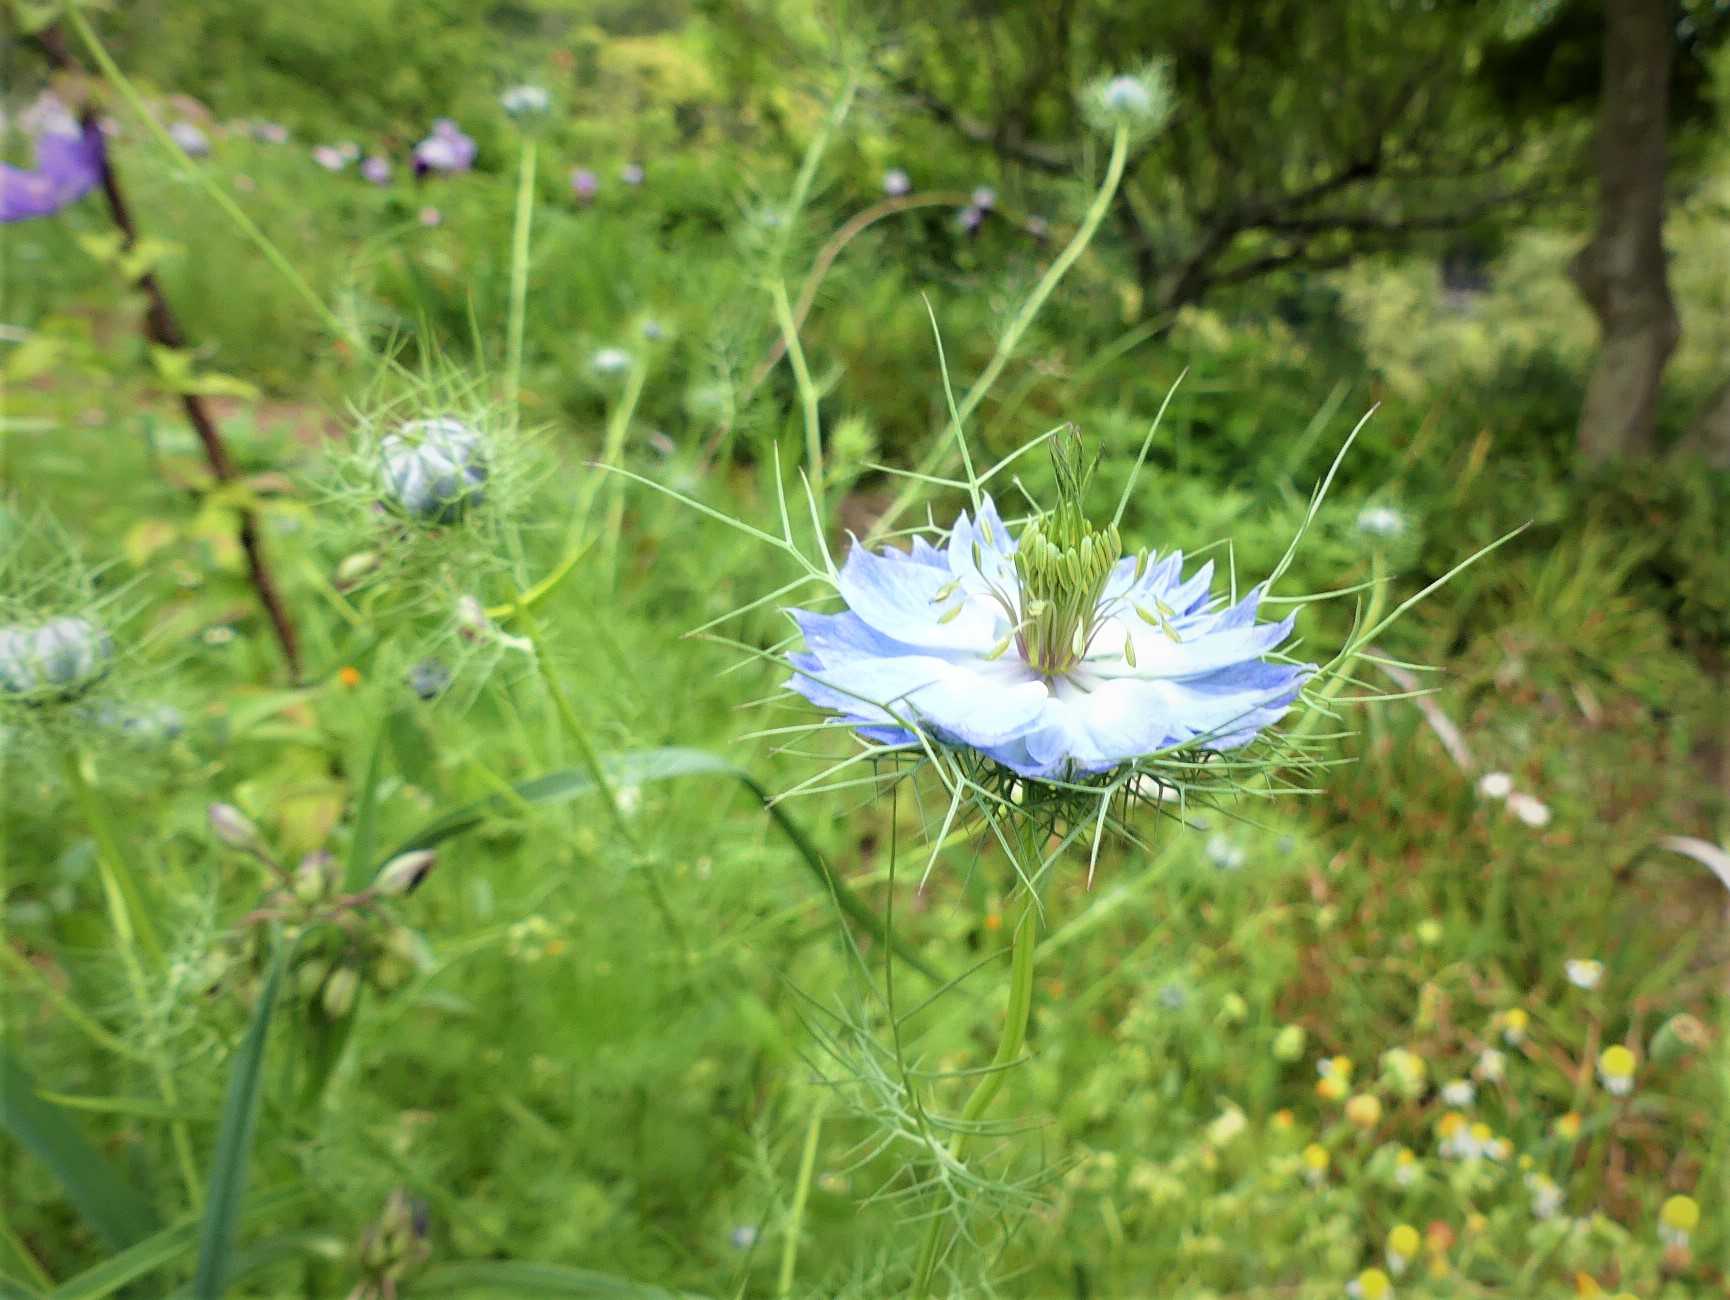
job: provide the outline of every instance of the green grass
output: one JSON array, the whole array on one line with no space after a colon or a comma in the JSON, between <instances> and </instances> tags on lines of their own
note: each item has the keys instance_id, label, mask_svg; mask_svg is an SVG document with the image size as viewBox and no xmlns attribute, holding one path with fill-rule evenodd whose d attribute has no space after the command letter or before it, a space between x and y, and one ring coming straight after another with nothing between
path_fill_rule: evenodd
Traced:
<instances>
[{"instance_id":1,"label":"green grass","mask_svg":"<svg viewBox=\"0 0 1730 1300\"><path fill-rule=\"evenodd\" d=\"M69 726L9 718L0 826L9 1050L42 1093L7 1107L0 1275L27 1294L168 1294L331 1295L400 1272L406 1294L903 1295L912 1284L930 1207L903 1165L921 1130L896 1070L911 1062L938 1108L958 1114L999 1033L1014 876L993 844L957 836L918 888L947 797L930 787L874 799L865 786L787 799L780 825L726 769L657 775L598 755L705 749L775 792L819 771L798 740L752 734L810 720L757 657L787 631L771 605L726 617L797 576L792 563L717 519L592 465L610 442L631 473L773 532L777 460L796 486L814 406L823 427L832 520L862 534L898 487L869 464L915 465L950 436L926 295L958 390L965 393L1053 254L996 226L972 244L928 212L880 222L839 255L799 336L805 369L750 379L783 330L762 274L774 245L752 216L789 193L824 105L804 104L792 148L762 129L654 155L645 188L575 207L564 173L603 137L563 126L541 145L526 300L520 425L502 405L516 174L509 129L489 121L484 172L385 192L314 168L301 148L222 138L209 168L325 299L361 322L377 356L334 342L234 229L131 132L119 158L203 370L241 377L264 397L223 407L313 672L290 690L232 545L232 503L207 492L192 439L131 338L133 306L78 241L103 229L97 205L8 234L9 316L32 334L4 351L6 464L18 503L60 519L108 594L123 663ZM1382 376L1373 342L1389 333L1355 280L1326 343L1229 302L1156 341L1127 339L1105 237L1065 279L969 422L976 456L991 460L1069 417L1102 449L1101 502L1115 502L1169 385L1187 368L1123 519L1126 540L1209 553L1247 578L1277 563L1350 425L1384 392L1283 589L1349 588L1373 574L1359 508L1393 502L1408 524L1385 554L1400 599L1515 526L1534 525L1390 630L1379 653L1441 668L1426 704L1460 730L1473 764L1459 767L1416 700L1350 703L1314 795L1206 810L1203 827L1144 817L1145 845L1072 852L1047 894L1027 1047L973 1143L975 1244L949 1256L960 1295L1339 1297L1403 1222L1429 1235L1399 1295L1573 1296L1580 1275L1641 1297L1715 1295L1730 1259L1726 893L1701 865L1658 845L1669 834L1724 841L1722 652L1730 618L1724 483L1653 472L1581 481L1567 462L1578 343L1482 357L1408 302L1412 350ZM308 926L268 1019L272 948L246 933L273 869L213 841L204 817L218 799L254 817L284 869L328 850L350 875L454 811L481 806L422 887L356 928ZM495 420L503 441L494 500L471 523L430 536L375 510L350 438L363 416L451 401ZM789 297L832 228L871 202L881 122L835 142L787 250ZM409 927L417 938L399 982L368 982L352 1013L332 1013L310 961ZM1487 1048L1504 1055L1462 1112L1510 1144L1502 1159L1450 1159L1441 1083L1485 1074ZM102 855L122 851L163 954L116 939ZM953 988L898 962L885 988L882 944L821 881L820 861ZM121 735L101 710L163 701L187 718L172 740ZM1329 657L1352 627L1350 599L1306 609L1304 654ZM1686 1252L1662 1245L1659 1205L1686 1192L1704 1211ZM1540 828L1474 789L1494 770L1549 808ZM1639 1053L1634 1093L1615 1099L1593 1077L1608 1044ZM602 346L631 348L641 395L588 366ZM68 787L60 755L72 736L91 753L92 797ZM442 696L418 700L404 677L430 657L453 674ZM1531 319L1526 278L1512 273L1487 318ZM11 1122L20 1113L77 1159L74 1179ZM498 634L457 631L458 599L494 606ZM1048 196L1067 236L1089 198L1066 184ZM1347 698L1405 690L1366 659ZM551 772L577 773L545 801L512 789ZM427 1239L407 1232L399 1187L426 1207ZM1425 1085L1403 1089L1393 1048L1423 1060ZM1569 984L1567 960L1604 962L1596 989ZM1342 1096L1316 1070L1334 1056L1353 1063ZM1556 1215L1533 1214L1539 1177L1560 1188ZM1370 1124L1347 1117L1351 1096L1380 1102ZM509 607L548 577L529 618ZM682 635L711 622L734 646Z\"/></svg>"}]
</instances>

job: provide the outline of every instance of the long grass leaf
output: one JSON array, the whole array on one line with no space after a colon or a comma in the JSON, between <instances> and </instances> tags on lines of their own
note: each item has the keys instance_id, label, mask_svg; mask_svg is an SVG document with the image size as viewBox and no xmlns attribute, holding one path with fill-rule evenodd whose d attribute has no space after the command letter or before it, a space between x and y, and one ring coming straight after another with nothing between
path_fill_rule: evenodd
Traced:
<instances>
[{"instance_id":1,"label":"long grass leaf","mask_svg":"<svg viewBox=\"0 0 1730 1300\"><path fill-rule=\"evenodd\" d=\"M264 1053L284 967L284 951L278 946L248 1031L234 1062L212 1162L209 1189L201 1232L194 1293L198 1300L220 1300L224 1293L235 1231L240 1219L263 1072Z\"/></svg>"},{"instance_id":2,"label":"long grass leaf","mask_svg":"<svg viewBox=\"0 0 1730 1300\"><path fill-rule=\"evenodd\" d=\"M191 1217L160 1231L57 1287L48 1293L47 1300L99 1300L138 1280L173 1264L193 1249L199 1242L203 1221L200 1217ZM304 1187L287 1187L273 1190L255 1197L246 1212L247 1218L258 1218L296 1207L312 1199L312 1192Z\"/></svg>"},{"instance_id":3,"label":"long grass leaf","mask_svg":"<svg viewBox=\"0 0 1730 1300\"><path fill-rule=\"evenodd\" d=\"M47 1167L65 1191L67 1198L103 1242L116 1251L150 1235L160 1225L147 1199L118 1173L90 1143L63 1109L42 1098L20 1060L7 1048L0 1045L0 1127Z\"/></svg>"}]
</instances>

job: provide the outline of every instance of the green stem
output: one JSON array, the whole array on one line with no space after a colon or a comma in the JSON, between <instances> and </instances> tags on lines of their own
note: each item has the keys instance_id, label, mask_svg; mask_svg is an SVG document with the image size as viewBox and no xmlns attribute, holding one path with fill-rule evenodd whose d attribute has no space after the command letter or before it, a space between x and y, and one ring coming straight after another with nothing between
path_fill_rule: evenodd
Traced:
<instances>
[{"instance_id":1,"label":"green stem","mask_svg":"<svg viewBox=\"0 0 1730 1300\"><path fill-rule=\"evenodd\" d=\"M536 139L531 133L523 137L513 233L505 392L506 404L514 414L519 403L531 231L537 156Z\"/></svg>"},{"instance_id":2,"label":"green stem","mask_svg":"<svg viewBox=\"0 0 1730 1300\"><path fill-rule=\"evenodd\" d=\"M1074 237L1054 261L1008 326L987 366L959 403L954 418L958 438L966 423L1001 374L1030 325L1056 287L1088 246L1103 220L1122 179L1128 153L1129 135L1127 127L1116 129L1104 181ZM866 543L878 541L886 534L927 485L910 478L872 528ZM918 468L919 473L930 477L946 470L954 450L944 428Z\"/></svg>"},{"instance_id":3,"label":"green stem","mask_svg":"<svg viewBox=\"0 0 1730 1300\"><path fill-rule=\"evenodd\" d=\"M1032 1004L1038 913L1037 901L1031 891L1025 892L1012 940L1010 992L998 1046L988 1071L979 1079L962 1112L948 1151L952 1161L963 1161L974 1130L1001 1089L1009 1068L1019 1059L1025 1045ZM918 1263L915 1283L911 1294L919 1300L929 1297L939 1261L945 1221L940 1206L933 1208Z\"/></svg>"},{"instance_id":4,"label":"green stem","mask_svg":"<svg viewBox=\"0 0 1730 1300\"><path fill-rule=\"evenodd\" d=\"M816 516L819 521L825 520L825 475L820 426L818 393L809 371L798 336L798 331L783 281L776 279L771 289L779 324L800 395L806 436L806 468L811 491L816 504Z\"/></svg>"},{"instance_id":5,"label":"green stem","mask_svg":"<svg viewBox=\"0 0 1730 1300\"><path fill-rule=\"evenodd\" d=\"M149 983L139 952L141 947L159 967L164 954L118 842L110 816L86 774L81 756L69 746L63 753L64 771L96 842L98 867L115 938L141 1022L154 1020ZM171 1139L190 1204L196 1210L201 1203L201 1181L197 1173L188 1129L184 1119L170 1122ZM180 1105L174 1079L158 1043L154 1044L148 1059L163 1104L178 1113Z\"/></svg>"},{"instance_id":6,"label":"green stem","mask_svg":"<svg viewBox=\"0 0 1730 1300\"><path fill-rule=\"evenodd\" d=\"M596 494L606 488L610 493L603 536L602 566L610 585L615 575L618 540L622 530L624 505L623 484L609 482L616 476L603 472L594 472L591 477L589 489L573 519L572 534L567 542L574 543L577 531L584 527L592 509ZM609 412L600 465L608 470L618 467L622 458L625 438L646 381L646 364L638 360L629 373L624 391Z\"/></svg>"},{"instance_id":7,"label":"green stem","mask_svg":"<svg viewBox=\"0 0 1730 1300\"><path fill-rule=\"evenodd\" d=\"M783 1242L776 1295L781 1300L792 1295L801 1228L815 1165L824 1110L823 1103L819 1101L811 1117L806 1133L794 1198Z\"/></svg>"}]
</instances>

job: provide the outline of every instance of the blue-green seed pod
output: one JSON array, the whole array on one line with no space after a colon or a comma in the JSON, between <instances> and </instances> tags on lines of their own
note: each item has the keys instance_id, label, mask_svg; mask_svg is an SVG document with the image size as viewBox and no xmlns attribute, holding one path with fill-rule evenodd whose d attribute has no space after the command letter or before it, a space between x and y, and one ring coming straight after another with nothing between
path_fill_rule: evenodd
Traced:
<instances>
[{"instance_id":1,"label":"blue-green seed pod","mask_svg":"<svg viewBox=\"0 0 1730 1300\"><path fill-rule=\"evenodd\" d=\"M389 503L412 517L428 523L448 524L458 521L468 509L484 503L488 471L481 434L452 417L413 421L383 439L380 446L380 473L382 489Z\"/></svg>"},{"instance_id":2,"label":"blue-green seed pod","mask_svg":"<svg viewBox=\"0 0 1730 1300\"><path fill-rule=\"evenodd\" d=\"M54 695L60 698L72 698L103 677L114 654L113 642L105 630L89 619L68 615L33 629L10 628L0 629L0 693L15 695Z\"/></svg>"}]
</instances>

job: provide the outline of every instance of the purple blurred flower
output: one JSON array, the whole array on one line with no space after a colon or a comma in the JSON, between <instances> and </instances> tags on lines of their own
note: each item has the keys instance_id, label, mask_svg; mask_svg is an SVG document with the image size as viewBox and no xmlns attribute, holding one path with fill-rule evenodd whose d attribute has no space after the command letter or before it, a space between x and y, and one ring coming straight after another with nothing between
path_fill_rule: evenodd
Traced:
<instances>
[{"instance_id":1,"label":"purple blurred flower","mask_svg":"<svg viewBox=\"0 0 1730 1300\"><path fill-rule=\"evenodd\" d=\"M340 172L346 167L349 160L339 147L328 145L318 145L312 151L312 157L318 165L331 172Z\"/></svg>"},{"instance_id":2,"label":"purple blurred flower","mask_svg":"<svg viewBox=\"0 0 1730 1300\"><path fill-rule=\"evenodd\" d=\"M912 187L911 179L905 170L898 168L892 168L885 172L882 179L882 187L885 193L892 197L898 197L909 193Z\"/></svg>"},{"instance_id":3,"label":"purple blurred flower","mask_svg":"<svg viewBox=\"0 0 1730 1300\"><path fill-rule=\"evenodd\" d=\"M416 175L424 175L430 172L465 172L472 167L476 154L476 145L473 139L462 132L453 119L441 118L435 121L431 134L414 149L414 167Z\"/></svg>"},{"instance_id":4,"label":"purple blurred flower","mask_svg":"<svg viewBox=\"0 0 1730 1300\"><path fill-rule=\"evenodd\" d=\"M418 216L419 223L427 227L436 227L442 223L442 213L435 207L427 206L420 209Z\"/></svg>"},{"instance_id":5,"label":"purple blurred flower","mask_svg":"<svg viewBox=\"0 0 1730 1300\"><path fill-rule=\"evenodd\" d=\"M45 97L26 118L26 126L35 136L35 168L31 171L0 162L0 224L54 214L82 197L101 182L106 162L101 132L95 123L80 124L59 101Z\"/></svg>"},{"instance_id":6,"label":"purple blurred flower","mask_svg":"<svg viewBox=\"0 0 1730 1300\"><path fill-rule=\"evenodd\" d=\"M251 129L253 136L260 141L275 144L286 143L289 134L286 127L277 123L262 120L253 123Z\"/></svg>"},{"instance_id":7,"label":"purple blurred flower","mask_svg":"<svg viewBox=\"0 0 1730 1300\"><path fill-rule=\"evenodd\" d=\"M599 185L598 176L593 171L586 168L579 167L572 170L570 177L571 188L576 198L581 202L586 204L593 201L598 191Z\"/></svg>"},{"instance_id":8,"label":"purple blurred flower","mask_svg":"<svg viewBox=\"0 0 1730 1300\"><path fill-rule=\"evenodd\" d=\"M646 175L644 167L640 163L632 162L622 166L619 173L620 180L627 185L637 186L642 184Z\"/></svg>"},{"instance_id":9,"label":"purple blurred flower","mask_svg":"<svg viewBox=\"0 0 1730 1300\"><path fill-rule=\"evenodd\" d=\"M986 213L984 209L975 204L964 209L958 214L957 223L966 234L974 234L980 229L985 219Z\"/></svg>"},{"instance_id":10,"label":"purple blurred flower","mask_svg":"<svg viewBox=\"0 0 1730 1300\"><path fill-rule=\"evenodd\" d=\"M376 185L386 185L391 181L392 169L390 162L382 156L374 155L366 158L359 170L363 178Z\"/></svg>"},{"instance_id":11,"label":"purple blurred flower","mask_svg":"<svg viewBox=\"0 0 1730 1300\"><path fill-rule=\"evenodd\" d=\"M211 150L209 138L203 130L193 123L186 121L176 121L167 128L167 132L176 145L189 157L198 158L208 156Z\"/></svg>"},{"instance_id":12,"label":"purple blurred flower","mask_svg":"<svg viewBox=\"0 0 1730 1300\"><path fill-rule=\"evenodd\" d=\"M994 208L997 197L995 190L987 186L981 186L974 190L971 197L972 206L983 211L988 211Z\"/></svg>"}]
</instances>

